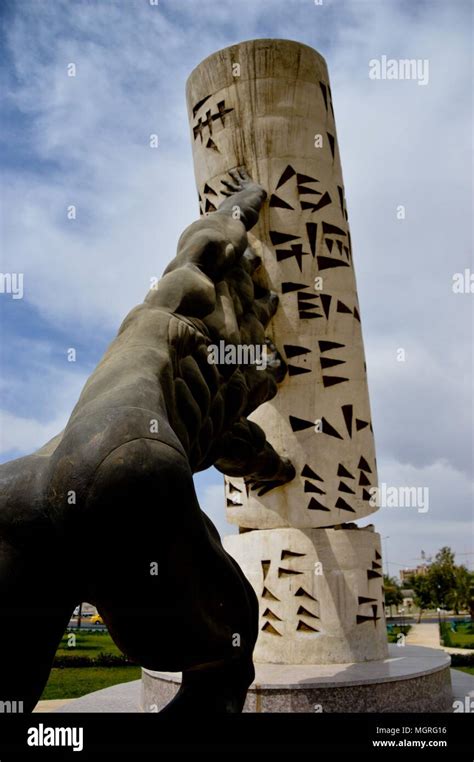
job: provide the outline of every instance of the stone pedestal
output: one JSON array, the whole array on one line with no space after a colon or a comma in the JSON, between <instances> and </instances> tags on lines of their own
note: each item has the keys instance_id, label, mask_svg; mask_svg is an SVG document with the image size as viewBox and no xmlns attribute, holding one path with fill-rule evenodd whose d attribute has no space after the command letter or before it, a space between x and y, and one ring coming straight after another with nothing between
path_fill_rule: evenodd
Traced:
<instances>
[{"instance_id":1,"label":"stone pedestal","mask_svg":"<svg viewBox=\"0 0 474 762\"><path fill-rule=\"evenodd\" d=\"M272 712L349 713L381 712L412 713L453 712L453 704L449 657L444 651L413 646L390 646L389 658L362 664L314 665L278 665L256 664L256 679L248 691L244 711L262 713ZM142 686L142 709L146 712L156 712L165 706L174 696L180 686L180 675L176 673L154 672L143 669Z\"/></svg>"},{"instance_id":2,"label":"stone pedestal","mask_svg":"<svg viewBox=\"0 0 474 762\"><path fill-rule=\"evenodd\" d=\"M260 607L259 636L254 654L256 663L291 664L334 664L384 659L388 653L383 601L381 556L379 535L369 528L362 530L353 525L352 529L280 529L251 531L225 538L224 547L238 562L257 593Z\"/></svg>"}]
</instances>

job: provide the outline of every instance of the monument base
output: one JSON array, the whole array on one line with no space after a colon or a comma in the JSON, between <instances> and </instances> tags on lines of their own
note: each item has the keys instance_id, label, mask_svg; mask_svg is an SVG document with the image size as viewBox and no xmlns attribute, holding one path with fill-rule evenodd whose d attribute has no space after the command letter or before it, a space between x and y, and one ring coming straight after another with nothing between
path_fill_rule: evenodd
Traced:
<instances>
[{"instance_id":1,"label":"monument base","mask_svg":"<svg viewBox=\"0 0 474 762\"><path fill-rule=\"evenodd\" d=\"M348 712L353 713L384 712L408 713L451 712L453 700L450 670L450 656L441 650L415 646L399 647L391 645L387 659L362 663L323 665L298 665L256 664L256 677L248 692L243 712L272 713L297 712ZM146 712L160 711L174 696L179 688L181 678L180 673L156 672L142 669L142 709Z\"/></svg>"}]
</instances>

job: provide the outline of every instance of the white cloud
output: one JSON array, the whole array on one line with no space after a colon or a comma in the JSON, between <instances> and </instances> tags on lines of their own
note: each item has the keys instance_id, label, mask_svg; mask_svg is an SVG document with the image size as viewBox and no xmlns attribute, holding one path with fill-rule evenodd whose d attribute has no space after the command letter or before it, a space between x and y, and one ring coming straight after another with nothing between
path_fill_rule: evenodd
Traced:
<instances>
[{"instance_id":1,"label":"white cloud","mask_svg":"<svg viewBox=\"0 0 474 762\"><path fill-rule=\"evenodd\" d=\"M396 573L400 568L416 566L422 550L433 557L442 546L449 545L458 553L457 562L472 565L473 555L472 528L474 493L472 478L452 467L447 461L438 461L424 467L418 468L408 463L400 463L393 459L387 460L382 459L379 463L379 482L391 487L419 487L429 489L429 510L425 513L418 511L418 507L385 507L371 517L379 533L384 537L388 535L389 539L385 542L391 573Z\"/></svg>"},{"instance_id":2,"label":"white cloud","mask_svg":"<svg viewBox=\"0 0 474 762\"><path fill-rule=\"evenodd\" d=\"M46 423L42 423L34 419L28 418L24 418L12 414L7 411L0 410L0 454L15 451L26 453L32 452L40 447L59 433L66 423L69 416L69 412L64 412Z\"/></svg>"}]
</instances>

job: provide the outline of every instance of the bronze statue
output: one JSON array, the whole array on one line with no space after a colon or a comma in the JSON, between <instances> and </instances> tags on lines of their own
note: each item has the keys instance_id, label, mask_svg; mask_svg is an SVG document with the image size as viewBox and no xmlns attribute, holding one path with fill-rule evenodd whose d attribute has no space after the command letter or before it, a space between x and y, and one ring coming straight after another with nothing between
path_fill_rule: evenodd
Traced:
<instances>
[{"instance_id":1,"label":"bronze statue","mask_svg":"<svg viewBox=\"0 0 474 762\"><path fill-rule=\"evenodd\" d=\"M275 452L261 429L246 417L262 403L274 396L287 368L264 330L277 308L277 295L256 284L252 276L262 262L249 248L246 231L255 224L267 193L241 169L230 172L226 200L212 213L192 224L179 239L178 253L143 303L132 310L85 386L64 431L35 453L1 465L0 540L0 701L23 701L25 711L31 711L42 694L57 647L75 607L84 600L95 604L120 650L141 665L152 670L183 671L182 688L164 712L240 712L254 674L252 652L257 636L258 607L256 596L236 562L223 550L216 528L199 507L191 475L212 465L229 475L244 476L265 491L294 478L292 464ZM222 342L233 345L266 345L270 363L265 366L209 363L209 344Z\"/></svg>"}]
</instances>

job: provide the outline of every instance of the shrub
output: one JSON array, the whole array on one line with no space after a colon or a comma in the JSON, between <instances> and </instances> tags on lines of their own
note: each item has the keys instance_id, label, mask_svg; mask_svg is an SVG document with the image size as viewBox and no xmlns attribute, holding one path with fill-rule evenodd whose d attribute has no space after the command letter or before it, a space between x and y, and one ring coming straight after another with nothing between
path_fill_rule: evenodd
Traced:
<instances>
[{"instance_id":1,"label":"shrub","mask_svg":"<svg viewBox=\"0 0 474 762\"><path fill-rule=\"evenodd\" d=\"M454 653L456 654L451 654L451 667L474 667L474 653L467 654L460 654Z\"/></svg>"},{"instance_id":2,"label":"shrub","mask_svg":"<svg viewBox=\"0 0 474 762\"><path fill-rule=\"evenodd\" d=\"M56 656L53 663L53 667L99 667L132 666L136 664L123 654L119 655L101 652L98 656L94 657L69 655L60 656Z\"/></svg>"}]
</instances>

